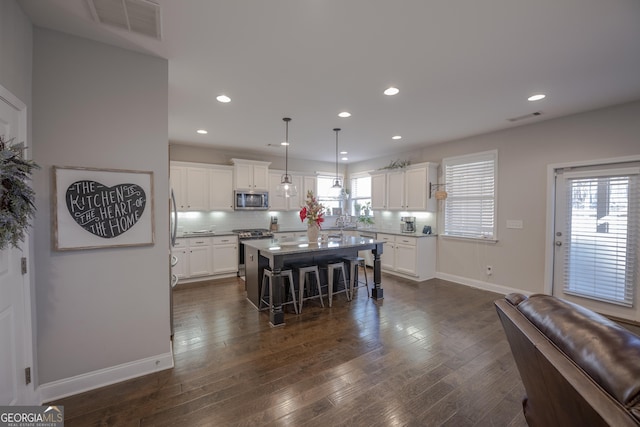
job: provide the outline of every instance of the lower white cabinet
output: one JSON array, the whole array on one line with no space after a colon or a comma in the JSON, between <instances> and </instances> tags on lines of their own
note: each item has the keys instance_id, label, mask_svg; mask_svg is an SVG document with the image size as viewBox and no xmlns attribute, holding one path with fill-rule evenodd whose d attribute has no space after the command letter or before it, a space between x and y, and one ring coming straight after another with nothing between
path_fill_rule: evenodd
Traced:
<instances>
[{"instance_id":1,"label":"lower white cabinet","mask_svg":"<svg viewBox=\"0 0 640 427\"><path fill-rule=\"evenodd\" d=\"M197 237L193 238L177 239L171 254L176 256L178 260L177 265L172 269L179 279L203 276L207 276L212 274L212 241L210 237Z\"/></svg>"},{"instance_id":2,"label":"lower white cabinet","mask_svg":"<svg viewBox=\"0 0 640 427\"><path fill-rule=\"evenodd\" d=\"M177 257L178 261L171 271L180 279L185 279L196 278L228 273L233 273L237 272L238 264L238 245L237 236L217 236L213 237L197 237L177 239L171 254Z\"/></svg>"},{"instance_id":3,"label":"lower white cabinet","mask_svg":"<svg viewBox=\"0 0 640 427\"><path fill-rule=\"evenodd\" d=\"M234 273L238 271L238 243L237 236L217 236L213 238L213 274Z\"/></svg>"},{"instance_id":4,"label":"lower white cabinet","mask_svg":"<svg viewBox=\"0 0 640 427\"><path fill-rule=\"evenodd\" d=\"M377 239L385 242L381 259L381 267L383 271L416 280L426 280L435 277L436 261L436 242L435 237L416 237L377 233Z\"/></svg>"}]
</instances>

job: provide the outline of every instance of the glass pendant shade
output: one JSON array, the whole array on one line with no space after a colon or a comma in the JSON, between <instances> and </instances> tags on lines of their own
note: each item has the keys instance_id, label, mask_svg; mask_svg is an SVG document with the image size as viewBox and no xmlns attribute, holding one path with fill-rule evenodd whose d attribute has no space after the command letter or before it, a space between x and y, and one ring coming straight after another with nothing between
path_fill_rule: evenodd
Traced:
<instances>
[{"instance_id":1,"label":"glass pendant shade","mask_svg":"<svg viewBox=\"0 0 640 427\"><path fill-rule=\"evenodd\" d=\"M342 129L338 128L333 129L336 134L336 174L332 188L335 189L342 189L342 185L341 180L339 176L338 169L338 132Z\"/></svg>"},{"instance_id":2,"label":"glass pendant shade","mask_svg":"<svg viewBox=\"0 0 640 427\"><path fill-rule=\"evenodd\" d=\"M283 118L286 127L285 134L285 174L282 175L280 184L278 186L276 191L278 196L288 198L297 195L297 187L293 184L291 176L288 173L288 148L289 144L288 137L288 124L291 118Z\"/></svg>"}]
</instances>

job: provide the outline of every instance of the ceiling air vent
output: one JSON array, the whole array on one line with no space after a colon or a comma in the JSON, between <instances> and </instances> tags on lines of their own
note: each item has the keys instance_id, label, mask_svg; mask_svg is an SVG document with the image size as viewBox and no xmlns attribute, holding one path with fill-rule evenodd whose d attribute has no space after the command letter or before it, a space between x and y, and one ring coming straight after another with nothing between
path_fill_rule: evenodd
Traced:
<instances>
[{"instance_id":1,"label":"ceiling air vent","mask_svg":"<svg viewBox=\"0 0 640 427\"><path fill-rule=\"evenodd\" d=\"M507 119L507 120L511 122L515 122L524 120L536 117L542 115L542 112L538 112L540 111L536 112L520 116Z\"/></svg>"},{"instance_id":2,"label":"ceiling air vent","mask_svg":"<svg viewBox=\"0 0 640 427\"><path fill-rule=\"evenodd\" d=\"M93 17L96 21L106 25L114 26L120 28L136 33L155 38L161 40L160 9L160 5L147 0L87 0Z\"/></svg>"}]
</instances>

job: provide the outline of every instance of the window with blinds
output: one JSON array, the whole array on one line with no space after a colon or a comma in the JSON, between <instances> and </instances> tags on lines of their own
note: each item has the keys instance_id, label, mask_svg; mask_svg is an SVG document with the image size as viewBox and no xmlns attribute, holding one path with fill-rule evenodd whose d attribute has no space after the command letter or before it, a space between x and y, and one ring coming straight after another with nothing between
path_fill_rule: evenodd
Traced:
<instances>
[{"instance_id":1,"label":"window with blinds","mask_svg":"<svg viewBox=\"0 0 640 427\"><path fill-rule=\"evenodd\" d=\"M326 215L331 215L333 208L341 208L341 191L332 188L335 179L335 175L319 173L317 176L317 200L326 208ZM341 174L338 178L342 178Z\"/></svg>"},{"instance_id":2,"label":"window with blinds","mask_svg":"<svg viewBox=\"0 0 640 427\"><path fill-rule=\"evenodd\" d=\"M357 216L365 214L362 212L368 205L370 208L371 198L371 176L367 173L365 174L353 174L350 180L351 184L351 213ZM374 212L370 211L370 215Z\"/></svg>"},{"instance_id":3,"label":"window with blinds","mask_svg":"<svg viewBox=\"0 0 640 427\"><path fill-rule=\"evenodd\" d=\"M640 193L637 168L583 172L565 172L566 210L566 218L565 231L568 237L565 242L564 261L564 289L565 293L631 307L633 305L637 266L637 248Z\"/></svg>"},{"instance_id":4,"label":"window with blinds","mask_svg":"<svg viewBox=\"0 0 640 427\"><path fill-rule=\"evenodd\" d=\"M496 240L496 188L497 166L497 151L492 151L443 159L443 172L447 196L444 209L444 236L489 240Z\"/></svg>"}]
</instances>

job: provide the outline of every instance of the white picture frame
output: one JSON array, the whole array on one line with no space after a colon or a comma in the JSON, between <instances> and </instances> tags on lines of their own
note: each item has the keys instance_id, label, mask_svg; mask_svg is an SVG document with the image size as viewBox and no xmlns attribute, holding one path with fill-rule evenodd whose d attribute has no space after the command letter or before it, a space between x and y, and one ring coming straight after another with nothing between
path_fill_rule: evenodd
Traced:
<instances>
[{"instance_id":1,"label":"white picture frame","mask_svg":"<svg viewBox=\"0 0 640 427\"><path fill-rule=\"evenodd\" d=\"M113 247L144 246L154 244L154 227L153 172L129 170L53 166L53 245L55 250L74 250Z\"/></svg>"}]
</instances>

